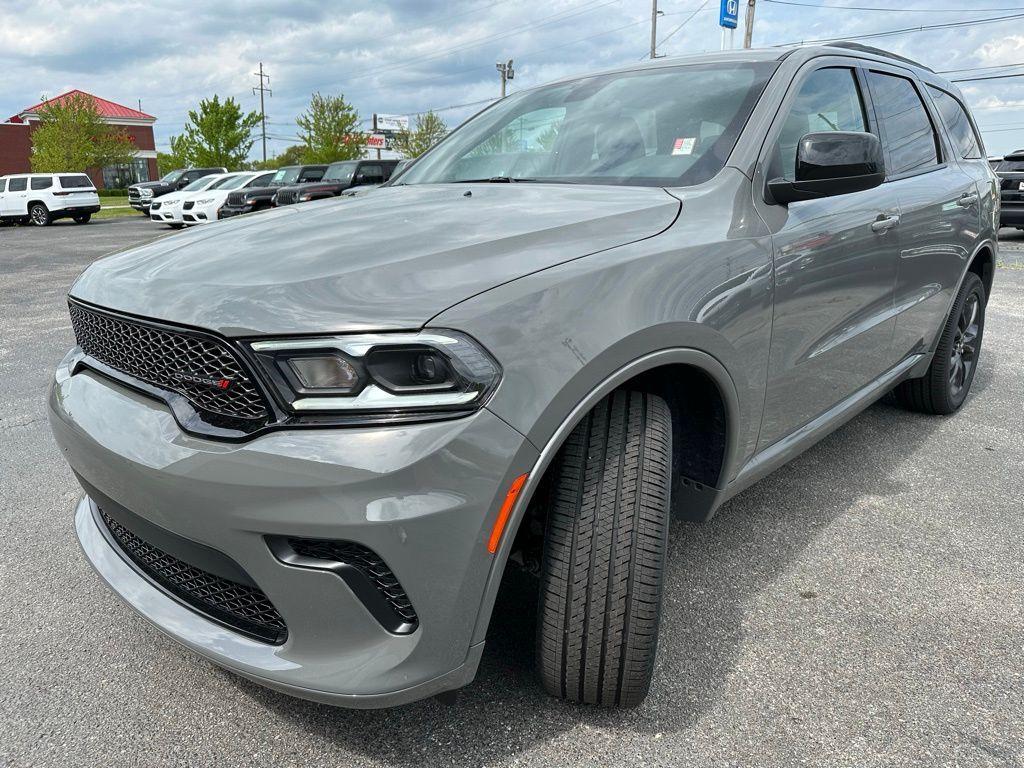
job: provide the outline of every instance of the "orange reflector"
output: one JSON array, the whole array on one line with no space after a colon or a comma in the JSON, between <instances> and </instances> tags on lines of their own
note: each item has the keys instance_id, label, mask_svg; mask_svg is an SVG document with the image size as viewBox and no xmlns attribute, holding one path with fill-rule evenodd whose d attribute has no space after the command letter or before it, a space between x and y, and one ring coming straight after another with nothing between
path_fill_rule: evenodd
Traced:
<instances>
[{"instance_id":1,"label":"orange reflector","mask_svg":"<svg viewBox=\"0 0 1024 768\"><path fill-rule=\"evenodd\" d=\"M512 509L519 494L529 474L522 474L513 481L505 498L493 527L488 543L488 551L492 554L496 552L499 543L504 529Z\"/></svg>"}]
</instances>

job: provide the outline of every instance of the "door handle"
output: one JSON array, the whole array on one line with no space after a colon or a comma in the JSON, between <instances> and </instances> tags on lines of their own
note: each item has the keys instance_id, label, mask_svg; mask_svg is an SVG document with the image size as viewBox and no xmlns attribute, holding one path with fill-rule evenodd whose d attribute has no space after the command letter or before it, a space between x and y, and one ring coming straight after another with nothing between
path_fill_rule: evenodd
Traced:
<instances>
[{"instance_id":1,"label":"door handle","mask_svg":"<svg viewBox=\"0 0 1024 768\"><path fill-rule=\"evenodd\" d=\"M896 215L881 217L870 225L873 232L879 233L883 233L897 226L900 221L900 217Z\"/></svg>"},{"instance_id":2,"label":"door handle","mask_svg":"<svg viewBox=\"0 0 1024 768\"><path fill-rule=\"evenodd\" d=\"M958 199L957 204L962 207L969 207L977 203L979 199L978 193L966 193Z\"/></svg>"}]
</instances>

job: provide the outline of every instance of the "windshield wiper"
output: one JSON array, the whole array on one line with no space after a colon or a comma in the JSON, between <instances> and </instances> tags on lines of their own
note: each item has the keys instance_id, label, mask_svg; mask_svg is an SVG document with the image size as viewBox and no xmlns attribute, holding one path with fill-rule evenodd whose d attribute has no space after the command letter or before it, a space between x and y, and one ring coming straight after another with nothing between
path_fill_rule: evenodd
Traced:
<instances>
[{"instance_id":1,"label":"windshield wiper","mask_svg":"<svg viewBox=\"0 0 1024 768\"><path fill-rule=\"evenodd\" d=\"M512 177L501 175L486 178L470 179L458 179L450 183L572 183L553 178L548 179L521 177Z\"/></svg>"}]
</instances>

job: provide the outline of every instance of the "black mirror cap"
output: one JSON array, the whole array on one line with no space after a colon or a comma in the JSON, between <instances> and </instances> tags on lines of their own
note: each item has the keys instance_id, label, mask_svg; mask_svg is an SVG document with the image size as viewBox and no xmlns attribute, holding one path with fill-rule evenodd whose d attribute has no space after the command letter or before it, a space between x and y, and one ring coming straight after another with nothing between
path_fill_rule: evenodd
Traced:
<instances>
[{"instance_id":1,"label":"black mirror cap","mask_svg":"<svg viewBox=\"0 0 1024 768\"><path fill-rule=\"evenodd\" d=\"M806 133L797 146L795 181L776 178L768 182L768 191L775 202L784 205L791 202L839 195L871 189L880 185L885 179L883 152L878 137L866 132L837 132Z\"/></svg>"}]
</instances>

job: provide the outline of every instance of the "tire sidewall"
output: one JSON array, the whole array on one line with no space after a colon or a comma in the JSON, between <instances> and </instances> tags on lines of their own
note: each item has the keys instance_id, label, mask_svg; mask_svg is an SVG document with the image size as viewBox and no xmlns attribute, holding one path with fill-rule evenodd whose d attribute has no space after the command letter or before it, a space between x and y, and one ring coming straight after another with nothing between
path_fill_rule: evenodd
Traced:
<instances>
[{"instance_id":1,"label":"tire sidewall","mask_svg":"<svg viewBox=\"0 0 1024 768\"><path fill-rule=\"evenodd\" d=\"M976 274L969 272L965 278L943 331L941 339L935 353L933 375L936 381L943 383L946 402L949 411L957 410L965 401L969 393L980 362L983 342L985 320L986 298L983 284ZM978 297L979 314L975 356L971 369L958 395L954 396L950 391L949 378L952 348L960 316L968 299L972 294Z\"/></svg>"},{"instance_id":2,"label":"tire sidewall","mask_svg":"<svg viewBox=\"0 0 1024 768\"><path fill-rule=\"evenodd\" d=\"M34 226L48 226L51 222L51 216L49 211L45 205L41 203L37 203L32 205L29 211L29 221ZM40 209L43 211L44 215L37 218L35 212Z\"/></svg>"}]
</instances>

